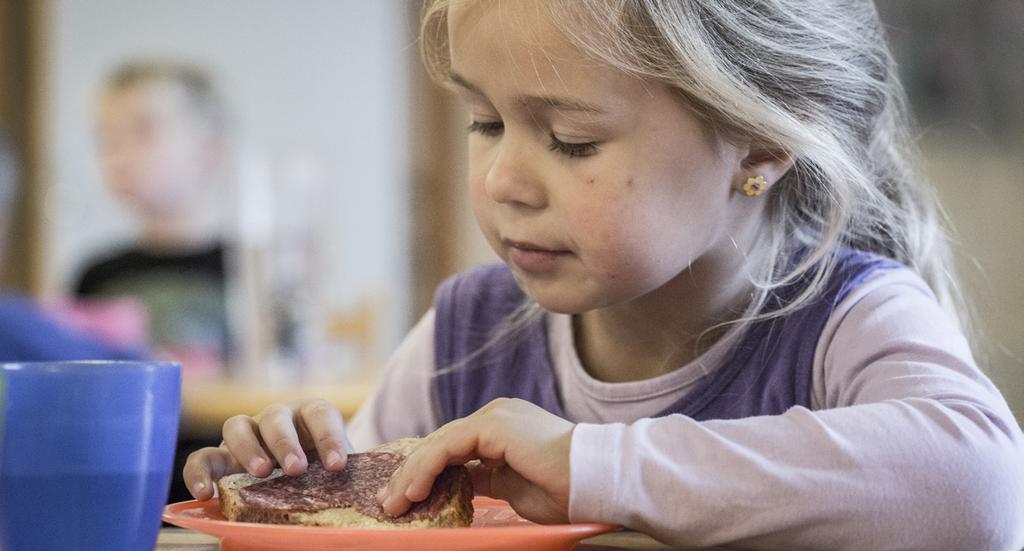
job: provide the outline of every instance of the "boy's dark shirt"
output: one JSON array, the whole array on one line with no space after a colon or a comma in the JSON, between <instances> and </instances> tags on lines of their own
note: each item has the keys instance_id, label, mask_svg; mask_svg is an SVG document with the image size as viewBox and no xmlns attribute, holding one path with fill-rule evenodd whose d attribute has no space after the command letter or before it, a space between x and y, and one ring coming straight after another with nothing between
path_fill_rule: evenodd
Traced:
<instances>
[{"instance_id":1,"label":"boy's dark shirt","mask_svg":"<svg viewBox=\"0 0 1024 551\"><path fill-rule=\"evenodd\" d=\"M200 250L182 253L156 254L136 247L128 249L95 263L84 272L75 290L77 297L98 299L131 296L141 301L148 311L150 336L153 345L171 351L207 350L223 361L227 358L228 334L225 283L225 247L218 243Z\"/></svg>"}]
</instances>

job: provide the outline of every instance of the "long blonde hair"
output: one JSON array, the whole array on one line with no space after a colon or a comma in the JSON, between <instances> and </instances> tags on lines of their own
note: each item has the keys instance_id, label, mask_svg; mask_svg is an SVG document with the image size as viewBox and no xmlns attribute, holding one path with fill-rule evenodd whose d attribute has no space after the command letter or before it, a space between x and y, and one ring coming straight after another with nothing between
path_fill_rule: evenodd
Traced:
<instances>
[{"instance_id":1,"label":"long blonde hair","mask_svg":"<svg viewBox=\"0 0 1024 551\"><path fill-rule=\"evenodd\" d=\"M764 265L755 267L757 283L748 316L734 321L740 327L755 320L784 315L804 305L820 291L836 264L836 252L844 247L880 254L911 267L924 278L946 310L964 325L963 302L953 273L950 246L939 221L939 208L929 186L914 169L918 154L911 138L905 96L874 5L868 0L554 0L540 3L565 37L587 55L632 75L665 83L678 92L709 128L726 138L742 136L756 145L789 153L795 165L769 192L761 246L769 248ZM448 80L450 72L447 21L448 0L426 0L422 17L421 50L428 71L439 83ZM775 291L799 278L811 281L798 298L769 311L763 311ZM808 251L794 264L794 251Z\"/></svg>"}]
</instances>

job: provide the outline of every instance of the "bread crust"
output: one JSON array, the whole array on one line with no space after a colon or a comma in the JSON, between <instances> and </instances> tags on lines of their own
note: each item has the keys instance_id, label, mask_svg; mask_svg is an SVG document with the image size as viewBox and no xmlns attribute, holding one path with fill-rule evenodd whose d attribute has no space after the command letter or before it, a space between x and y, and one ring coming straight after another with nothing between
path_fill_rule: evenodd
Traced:
<instances>
[{"instance_id":1,"label":"bread crust","mask_svg":"<svg viewBox=\"0 0 1024 551\"><path fill-rule=\"evenodd\" d=\"M473 520L472 485L468 470L460 466L459 471L453 479L450 497L442 507L437 515L429 518L406 521L397 520L393 521L381 520L349 507L328 508L316 511L285 511L268 509L251 505L240 494L241 488L284 475L282 469L276 469L267 478L258 478L246 473L223 476L217 483L222 514L229 520L244 522L354 528L391 529L452 527L467 527ZM419 439L401 439L369 450L375 452L385 452L408 456Z\"/></svg>"}]
</instances>

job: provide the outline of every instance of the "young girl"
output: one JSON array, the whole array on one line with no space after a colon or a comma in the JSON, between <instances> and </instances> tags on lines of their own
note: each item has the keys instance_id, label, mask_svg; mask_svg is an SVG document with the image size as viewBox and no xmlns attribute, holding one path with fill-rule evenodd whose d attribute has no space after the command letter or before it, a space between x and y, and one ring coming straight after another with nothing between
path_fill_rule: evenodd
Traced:
<instances>
[{"instance_id":1,"label":"young girl","mask_svg":"<svg viewBox=\"0 0 1024 551\"><path fill-rule=\"evenodd\" d=\"M211 498L213 480L234 471L266 476L276 463L291 475L303 472L313 448L330 469L342 469L348 451L395 438L429 433L378 497L386 513L399 514L426 495L443 465L471 462L476 492L507 499L522 516L541 522L592 521L622 524L679 547L730 545L753 548L1018 549L1024 542L1024 439L1003 398L976 366L956 316L948 253L928 191L910 169L903 98L870 1L630 0L484 2L428 2L422 27L427 67L459 94L471 114L469 189L477 221L504 264L475 269L443 284L433 306L392 358L381 387L344 430L338 412L321 400L271 406L254 417L236 416L224 424L224 445L194 453L184 473L197 499Z\"/></svg>"}]
</instances>

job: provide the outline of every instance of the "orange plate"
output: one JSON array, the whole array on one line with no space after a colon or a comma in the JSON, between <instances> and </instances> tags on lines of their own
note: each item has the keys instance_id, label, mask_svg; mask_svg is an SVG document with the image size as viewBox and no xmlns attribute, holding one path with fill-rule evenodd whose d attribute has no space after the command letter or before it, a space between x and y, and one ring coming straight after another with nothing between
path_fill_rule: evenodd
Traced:
<instances>
[{"instance_id":1,"label":"orange plate","mask_svg":"<svg viewBox=\"0 0 1024 551\"><path fill-rule=\"evenodd\" d=\"M471 528L377 529L350 529L264 524L227 521L221 513L217 498L204 502L190 501L167 505L162 518L168 523L221 537L221 551L308 550L312 551L361 549L377 551L489 551L530 549L537 551L553 551L570 550L579 540L618 529L614 525L599 524L541 525L520 518L505 501L482 497L474 497L474 519Z\"/></svg>"}]
</instances>

